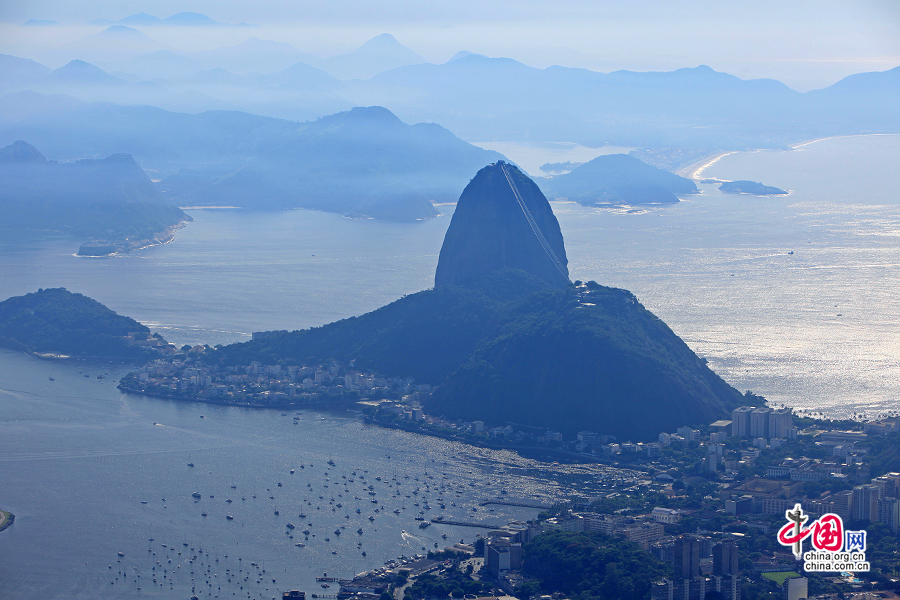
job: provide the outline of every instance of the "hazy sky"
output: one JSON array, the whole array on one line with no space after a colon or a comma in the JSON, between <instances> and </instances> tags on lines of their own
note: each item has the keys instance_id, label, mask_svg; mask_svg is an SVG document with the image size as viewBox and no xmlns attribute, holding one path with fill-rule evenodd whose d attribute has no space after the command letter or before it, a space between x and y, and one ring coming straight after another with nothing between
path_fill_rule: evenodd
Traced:
<instances>
[{"instance_id":1,"label":"hazy sky","mask_svg":"<svg viewBox=\"0 0 900 600\"><path fill-rule=\"evenodd\" d=\"M13 53L28 36L41 36L31 28L10 28L29 19L48 19L75 26L99 17L116 19L142 11L162 18L181 11L201 12L223 23L251 22L259 28L228 28L198 35L144 28L143 32L178 49L187 50L239 42L251 36L287 42L300 49L324 56L348 51L377 34L387 31L431 62L443 62L459 50L510 57L540 68L554 64L608 71L619 69L665 70L702 64L746 78L772 76L801 91L828 85L846 75L861 71L884 70L900 65L900 3L896 0L758 0L754 1L584 0L557 3L529 0L441 0L437 1L385 0L378 2L355 0L95 0L0 0L0 21L9 24L2 29L0 52ZM44 44L66 41L100 30L71 26L39 41Z\"/></svg>"}]
</instances>

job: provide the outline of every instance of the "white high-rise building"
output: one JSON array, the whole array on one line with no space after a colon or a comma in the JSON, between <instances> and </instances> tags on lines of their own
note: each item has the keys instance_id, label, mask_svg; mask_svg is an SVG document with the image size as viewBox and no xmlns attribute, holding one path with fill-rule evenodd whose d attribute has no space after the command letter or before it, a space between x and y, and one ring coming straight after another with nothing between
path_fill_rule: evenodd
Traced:
<instances>
[{"instance_id":1,"label":"white high-rise building","mask_svg":"<svg viewBox=\"0 0 900 600\"><path fill-rule=\"evenodd\" d=\"M750 415L753 410L753 407L743 406L733 410L732 417L731 435L739 437L748 437L750 434Z\"/></svg>"},{"instance_id":2,"label":"white high-rise building","mask_svg":"<svg viewBox=\"0 0 900 600\"><path fill-rule=\"evenodd\" d=\"M877 520L887 526L893 534L897 534L900 529L900 501L896 498L883 498L877 502L878 510Z\"/></svg>"},{"instance_id":3,"label":"white high-rise building","mask_svg":"<svg viewBox=\"0 0 900 600\"><path fill-rule=\"evenodd\" d=\"M881 498L881 488L875 484L867 484L854 487L853 491L851 513L853 521L863 520L876 521L878 517L878 502Z\"/></svg>"},{"instance_id":4,"label":"white high-rise building","mask_svg":"<svg viewBox=\"0 0 900 600\"><path fill-rule=\"evenodd\" d=\"M759 407L752 410L750 414L750 431L749 436L755 438L761 437L764 438L769 438L769 414L771 413L771 409L764 407Z\"/></svg>"},{"instance_id":5,"label":"white high-rise building","mask_svg":"<svg viewBox=\"0 0 900 600\"><path fill-rule=\"evenodd\" d=\"M788 408L771 410L768 416L768 438L789 438L792 425L792 410Z\"/></svg>"},{"instance_id":6,"label":"white high-rise building","mask_svg":"<svg viewBox=\"0 0 900 600\"><path fill-rule=\"evenodd\" d=\"M785 600L805 600L808 596L808 580L804 577L793 577L785 580L783 585L785 596Z\"/></svg>"}]
</instances>

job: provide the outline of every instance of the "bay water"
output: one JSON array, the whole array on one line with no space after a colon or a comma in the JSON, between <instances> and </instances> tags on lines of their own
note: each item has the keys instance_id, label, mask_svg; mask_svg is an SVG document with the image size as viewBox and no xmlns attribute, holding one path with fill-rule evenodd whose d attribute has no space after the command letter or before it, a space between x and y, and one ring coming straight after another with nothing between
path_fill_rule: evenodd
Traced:
<instances>
[{"instance_id":1,"label":"bay water","mask_svg":"<svg viewBox=\"0 0 900 600\"><path fill-rule=\"evenodd\" d=\"M123 395L114 384L127 367L82 362L50 362L0 350L0 506L18 515L12 528L0 533L0 598L190 597L276 597L281 589L316 591L315 575L325 571L344 577L380 565L384 560L461 540L472 541L476 530L442 525L419 530L413 513L424 511L423 494L433 508L427 512L488 522L533 518L537 510L478 504L503 493L547 503L583 488L602 472L588 467L550 468L551 475L539 475L538 465L515 456L368 426L353 417L304 411L294 426L293 412L249 411ZM896 191L896 165L900 164L900 136L857 136L815 142L790 151L729 154L703 171L706 177L749 179L790 190L789 196L766 197L721 194L713 183L676 205L620 211L593 209L570 203L553 202L566 242L571 277L631 290L731 384L766 396L771 401L832 417L895 411L900 390L900 194ZM142 321L174 343L220 344L249 339L252 331L316 326L373 309L431 285L441 243L453 206L439 207L445 214L433 220L406 224L359 220L314 211L189 210L195 219L165 245L109 258L75 258L76 245L70 239L23 244L0 239L0 298L55 286L90 295L120 313ZM447 510L435 511L435 498L443 497ZM153 584L154 567L167 569Z\"/></svg>"}]
</instances>

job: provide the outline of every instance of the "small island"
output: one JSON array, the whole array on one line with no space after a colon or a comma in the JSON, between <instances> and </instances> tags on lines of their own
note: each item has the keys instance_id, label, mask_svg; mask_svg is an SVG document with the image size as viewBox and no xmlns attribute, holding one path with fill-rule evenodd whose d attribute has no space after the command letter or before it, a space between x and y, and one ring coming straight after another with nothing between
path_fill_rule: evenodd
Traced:
<instances>
[{"instance_id":1,"label":"small island","mask_svg":"<svg viewBox=\"0 0 900 600\"><path fill-rule=\"evenodd\" d=\"M605 206L677 204L680 196L699 193L693 181L647 164L634 156L622 154L601 155L582 165L568 163L574 167L567 172L541 181L540 186L549 198L571 200L587 206ZM548 169L555 166L547 164Z\"/></svg>"},{"instance_id":2,"label":"small island","mask_svg":"<svg viewBox=\"0 0 900 600\"><path fill-rule=\"evenodd\" d=\"M788 195L788 192L776 187L764 185L762 183L745 180L736 180L738 181L725 182L719 186L719 190L726 193L745 194L761 196L772 195Z\"/></svg>"},{"instance_id":3,"label":"small island","mask_svg":"<svg viewBox=\"0 0 900 600\"><path fill-rule=\"evenodd\" d=\"M0 531L4 530L11 526L15 519L15 515L7 511L0 509Z\"/></svg>"}]
</instances>

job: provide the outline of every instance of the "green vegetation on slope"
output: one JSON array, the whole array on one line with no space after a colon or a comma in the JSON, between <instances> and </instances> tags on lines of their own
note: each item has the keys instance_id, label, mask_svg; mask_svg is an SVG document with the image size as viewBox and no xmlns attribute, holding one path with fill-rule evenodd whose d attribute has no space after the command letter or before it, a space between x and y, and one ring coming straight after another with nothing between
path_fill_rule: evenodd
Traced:
<instances>
[{"instance_id":1,"label":"green vegetation on slope","mask_svg":"<svg viewBox=\"0 0 900 600\"><path fill-rule=\"evenodd\" d=\"M69 292L64 288L54 288L7 299L0 303L0 346L25 352L58 354L80 357L112 357L120 359L145 360L153 357L152 351L130 344L126 338L129 333L149 334L149 328L130 318L119 315L102 304L81 294Z\"/></svg>"},{"instance_id":2,"label":"green vegetation on slope","mask_svg":"<svg viewBox=\"0 0 900 600\"><path fill-rule=\"evenodd\" d=\"M892 433L887 435L875 436L871 436L859 445L868 448L869 458L869 463L871 466L871 475L878 476L890 472L896 472L900 471L900 433Z\"/></svg>"},{"instance_id":3,"label":"green vegetation on slope","mask_svg":"<svg viewBox=\"0 0 900 600\"><path fill-rule=\"evenodd\" d=\"M541 593L561 592L573 600L644 600L650 596L650 582L666 575L669 567L630 541L601 534L565 532L549 532L541 535L524 545L524 572L540 582Z\"/></svg>"},{"instance_id":4,"label":"green vegetation on slope","mask_svg":"<svg viewBox=\"0 0 900 600\"><path fill-rule=\"evenodd\" d=\"M268 364L282 363L299 364L335 359L348 362L354 359L356 368L376 371L387 376L410 376L421 382L439 383L466 361L477 346L492 330L495 319L505 303L519 296L545 288L546 284L523 272L506 271L475 280L476 287L450 286L411 294L367 314L342 320L320 327L276 335L270 338L225 346L212 353L210 359L227 365L249 364L253 359Z\"/></svg>"},{"instance_id":5,"label":"green vegetation on slope","mask_svg":"<svg viewBox=\"0 0 900 600\"><path fill-rule=\"evenodd\" d=\"M700 424L721 418L742 401L740 395L710 370L664 323L641 306L630 292L595 285L554 289L522 271L503 270L472 281L470 285L448 286L413 294L370 313L317 328L275 335L270 338L227 346L211 353L207 359L231 366L252 362L298 364L336 359L389 376L410 376L421 382L439 384L426 407L431 414L496 423L511 422L561 430L568 435L584 429L640 440L685 424Z\"/></svg>"},{"instance_id":6,"label":"green vegetation on slope","mask_svg":"<svg viewBox=\"0 0 900 600\"><path fill-rule=\"evenodd\" d=\"M644 308L630 292L592 284L536 293L509 306L501 313L490 336L484 339L467 363L447 379L433 395L428 406L430 412L467 420L478 418L487 422L513 422L525 425L556 428L569 436L582 429L616 435L620 439L648 439L685 423L702 424L724 416L741 401L738 393L711 371L662 321Z\"/></svg>"},{"instance_id":7,"label":"green vegetation on slope","mask_svg":"<svg viewBox=\"0 0 900 600\"><path fill-rule=\"evenodd\" d=\"M446 598L450 596L461 599L464 595L471 594L481 597L493 589L490 584L472 579L456 568L445 573L444 578L428 574L417 577L412 585L404 590L404 600L422 600L434 598Z\"/></svg>"}]
</instances>

